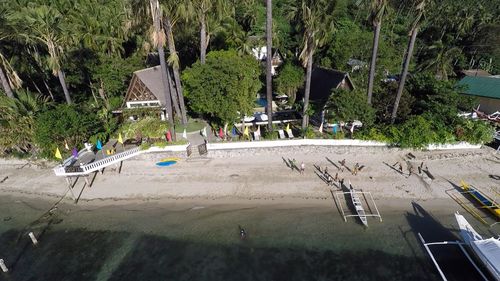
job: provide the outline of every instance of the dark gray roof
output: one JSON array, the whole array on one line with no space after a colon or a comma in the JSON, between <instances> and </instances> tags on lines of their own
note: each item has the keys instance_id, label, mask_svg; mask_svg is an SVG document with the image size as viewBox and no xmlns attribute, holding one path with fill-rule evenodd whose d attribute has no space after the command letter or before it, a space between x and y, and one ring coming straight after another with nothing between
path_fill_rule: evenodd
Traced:
<instances>
[{"instance_id":1,"label":"dark gray roof","mask_svg":"<svg viewBox=\"0 0 500 281\"><path fill-rule=\"evenodd\" d=\"M326 102L331 94L332 90L338 88L341 84L343 80L347 78L349 82L351 87L353 87L352 83L347 73L331 69L328 69L319 67L315 67L312 71L311 78L311 83L310 98L311 102Z\"/></svg>"},{"instance_id":2,"label":"dark gray roof","mask_svg":"<svg viewBox=\"0 0 500 281\"><path fill-rule=\"evenodd\" d=\"M151 92L160 102L164 107L166 103L165 93L165 89L163 85L161 71L161 66L156 66L154 67L148 68L136 71L134 73L145 85Z\"/></svg>"}]
</instances>

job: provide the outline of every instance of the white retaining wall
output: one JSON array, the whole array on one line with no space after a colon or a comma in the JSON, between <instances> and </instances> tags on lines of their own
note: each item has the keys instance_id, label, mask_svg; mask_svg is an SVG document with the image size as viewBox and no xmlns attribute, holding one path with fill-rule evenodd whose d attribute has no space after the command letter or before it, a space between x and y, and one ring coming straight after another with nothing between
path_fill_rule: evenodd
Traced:
<instances>
[{"instance_id":1,"label":"white retaining wall","mask_svg":"<svg viewBox=\"0 0 500 281\"><path fill-rule=\"evenodd\" d=\"M279 140L263 141L241 142L207 143L207 150L241 149L252 148L267 148L278 147L301 146L353 146L376 147L390 147L388 143L373 141L350 139L342 139L338 140L328 139L295 139L291 140ZM476 149L481 148L481 145L475 145L464 142L453 144L432 144L427 147L426 150L441 150L464 149Z\"/></svg>"}]
</instances>

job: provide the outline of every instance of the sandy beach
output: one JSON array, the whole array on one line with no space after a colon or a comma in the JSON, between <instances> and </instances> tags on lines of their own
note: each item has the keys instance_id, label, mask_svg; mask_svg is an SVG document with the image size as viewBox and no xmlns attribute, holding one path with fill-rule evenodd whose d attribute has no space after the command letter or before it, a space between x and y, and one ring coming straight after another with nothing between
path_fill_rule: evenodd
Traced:
<instances>
[{"instance_id":1,"label":"sandy beach","mask_svg":"<svg viewBox=\"0 0 500 281\"><path fill-rule=\"evenodd\" d=\"M242 151L211 151L208 156L189 159L182 156L176 165L165 167L158 167L154 163L171 155L163 153L145 154L124 162L119 175L117 167L107 167L103 174L97 174L91 187L86 186L84 180L80 179L74 186L73 191L80 201L115 202L122 200L149 200L168 199L179 200L183 199L210 200L279 200L283 201L328 200L332 199L332 191L338 190L338 185L328 186L317 169L327 168L332 177L336 175L346 183L350 180L355 189L371 192L376 199L402 199L421 200L450 198L446 191L455 189L462 180L479 187L492 195L498 191L500 158L491 148L449 151L418 151L384 148L342 147L297 147L293 148L261 149ZM55 176L49 163L44 167L21 160L8 160L2 159L0 165L0 193L8 195L44 197L60 197L66 193L68 189L64 178ZM305 173L301 175L297 169L291 169L286 162L295 158L298 167L303 162L305 166ZM361 168L356 176L351 172L357 162ZM340 168L345 158L345 167ZM420 174L420 165L423 170Z\"/></svg>"},{"instance_id":2,"label":"sandy beach","mask_svg":"<svg viewBox=\"0 0 500 281\"><path fill-rule=\"evenodd\" d=\"M66 280L64 276L73 276L70 280L241 280L243 273L246 280L405 280L440 280L418 242L417 232L429 240L458 239L454 211L465 212L447 193L456 189L462 179L490 193L498 192L498 171L500 159L491 148L450 151L418 151L382 148L324 147L298 147L290 148L223 151L211 151L208 156L189 159L183 157L174 165L160 168L154 164L163 158L174 156L165 153L147 154L125 161L119 175L116 166L97 174L90 189L81 178L72 190L80 198L76 205L71 197L64 178L56 177L52 171L53 163L37 164L22 160L0 159L0 252L13 270L15 280ZM371 192L384 220L369 218L369 228L365 228L353 217L344 222L333 194L339 191L337 186L328 186L315 166L352 183L355 189ZM458 270L458 278L471 271L452 256L446 256L446 263ZM481 234L492 236L494 231L465 214ZM250 233L250 240L242 244L238 235L238 225L243 225ZM26 231L34 231L41 241L41 247L31 247ZM298 166L304 161L305 169L303 174L285 163L294 158ZM351 171L357 162L361 168L356 176ZM353 264L351 260L363 260L363 264ZM413 167L413 174L409 175L409 165ZM344 158L346 167L339 169ZM426 170L419 173L419 166Z\"/></svg>"}]
</instances>

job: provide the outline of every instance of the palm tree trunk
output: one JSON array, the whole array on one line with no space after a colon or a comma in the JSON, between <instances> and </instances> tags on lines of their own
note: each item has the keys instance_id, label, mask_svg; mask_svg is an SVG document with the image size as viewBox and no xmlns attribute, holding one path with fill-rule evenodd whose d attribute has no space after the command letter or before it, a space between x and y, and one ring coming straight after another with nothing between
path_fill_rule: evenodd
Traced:
<instances>
[{"instance_id":1,"label":"palm tree trunk","mask_svg":"<svg viewBox=\"0 0 500 281\"><path fill-rule=\"evenodd\" d=\"M372 55L370 67L368 86L367 99L368 104L371 104L372 98L374 80L375 72L376 61L378 49L380 32L381 28L381 21L379 21L376 25L374 29L374 36L372 50Z\"/></svg>"},{"instance_id":2,"label":"palm tree trunk","mask_svg":"<svg viewBox=\"0 0 500 281\"><path fill-rule=\"evenodd\" d=\"M170 85L169 80L167 76L167 69L165 60L164 55L164 51L162 46L158 46L158 51L160 58L160 64L162 73L162 83L164 88L164 92L166 104L165 105L168 117L168 121L170 126L172 136L175 140L174 123L171 95L170 90Z\"/></svg>"},{"instance_id":3,"label":"palm tree trunk","mask_svg":"<svg viewBox=\"0 0 500 281\"><path fill-rule=\"evenodd\" d=\"M9 83L1 66L0 67L0 78L4 91L9 98L14 98L14 96L11 88Z\"/></svg>"},{"instance_id":4,"label":"palm tree trunk","mask_svg":"<svg viewBox=\"0 0 500 281\"><path fill-rule=\"evenodd\" d=\"M65 80L65 76L63 71L59 69L57 72L58 77L64 93L67 104L72 104L72 101L68 90L67 87Z\"/></svg>"},{"instance_id":5,"label":"palm tree trunk","mask_svg":"<svg viewBox=\"0 0 500 281\"><path fill-rule=\"evenodd\" d=\"M403 91L406 78L408 71L409 64L412 56L415 43L419 27L415 25L415 27L412 31L404 63L398 87L396 98L393 109L391 117L391 124L394 124L397 114L397 112L401 96Z\"/></svg>"},{"instance_id":6,"label":"palm tree trunk","mask_svg":"<svg viewBox=\"0 0 500 281\"><path fill-rule=\"evenodd\" d=\"M169 85L169 90L171 97L173 106L175 113L176 116L181 116L181 113L177 98L177 93L176 91L174 82L172 80L169 67L167 65L166 69L166 73Z\"/></svg>"},{"instance_id":7,"label":"palm tree trunk","mask_svg":"<svg viewBox=\"0 0 500 281\"><path fill-rule=\"evenodd\" d=\"M172 64L172 69L176 87L181 114L181 120L183 125L187 125L187 116L183 94L181 82L180 77L179 65L177 61L177 63ZM165 20L165 29L167 37L167 42L170 54L177 54L173 35L171 22L169 17L167 16Z\"/></svg>"},{"instance_id":8,"label":"palm tree trunk","mask_svg":"<svg viewBox=\"0 0 500 281\"><path fill-rule=\"evenodd\" d=\"M267 104L268 126L269 132L272 132L272 113L273 115L272 108L272 59L273 55L272 50L272 0L266 0L266 47L267 51L266 62L266 88Z\"/></svg>"},{"instance_id":9,"label":"palm tree trunk","mask_svg":"<svg viewBox=\"0 0 500 281\"><path fill-rule=\"evenodd\" d=\"M303 112L302 129L304 130L307 128L308 124L308 118L307 111L309 104L309 99L311 83L311 79L313 60L313 52L309 52L306 70L306 83L304 93L304 103Z\"/></svg>"},{"instance_id":10,"label":"palm tree trunk","mask_svg":"<svg viewBox=\"0 0 500 281\"><path fill-rule=\"evenodd\" d=\"M205 16L203 13L201 16L200 22L201 26L200 31L200 58L201 64L205 64L206 58L206 51L207 47L206 36L206 27Z\"/></svg>"}]
</instances>

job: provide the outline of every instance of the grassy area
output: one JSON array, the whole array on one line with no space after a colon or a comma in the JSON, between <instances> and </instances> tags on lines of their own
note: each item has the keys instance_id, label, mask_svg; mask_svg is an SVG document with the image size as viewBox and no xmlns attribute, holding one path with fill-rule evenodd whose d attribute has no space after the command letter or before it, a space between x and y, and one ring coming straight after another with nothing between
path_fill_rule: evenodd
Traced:
<instances>
[{"instance_id":1,"label":"grassy area","mask_svg":"<svg viewBox=\"0 0 500 281\"><path fill-rule=\"evenodd\" d=\"M203 120L199 119L191 119L191 117L188 121L188 124L185 126L179 123L176 124L176 128L177 132L182 132L185 127L187 132L192 132L199 131L205 127L207 125L206 124Z\"/></svg>"}]
</instances>

